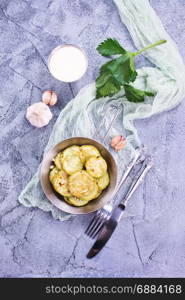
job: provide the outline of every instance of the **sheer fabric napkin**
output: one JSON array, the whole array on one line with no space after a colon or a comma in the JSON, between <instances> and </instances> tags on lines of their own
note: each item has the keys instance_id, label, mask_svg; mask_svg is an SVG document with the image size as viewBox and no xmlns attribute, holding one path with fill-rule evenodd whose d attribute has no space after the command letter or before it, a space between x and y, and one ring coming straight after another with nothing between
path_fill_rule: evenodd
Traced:
<instances>
[{"instance_id":1,"label":"sheer fabric napkin","mask_svg":"<svg viewBox=\"0 0 185 300\"><path fill-rule=\"evenodd\" d=\"M120 179L126 166L130 161L134 155L136 147L141 144L133 121L137 119L147 118L155 114L172 109L180 102L185 95L185 67L177 49L176 45L164 29L160 20L153 9L150 5L148 0L114 0L122 21L128 29L137 49L140 49L161 39L166 39L167 43L151 49L144 53L148 60L153 63L154 67L144 67L137 70L138 74L134 87L155 92L155 97L146 97L145 102L137 104L126 101L123 91L113 97L108 97L98 100L94 100L95 96L95 83L88 85L81 89L77 96L69 102L61 112L54 126L46 148L45 153L52 147L59 142L67 138L75 136L95 137L94 133L96 132L96 139L102 141L102 137L106 134L112 121L112 126L109 132L108 138L105 142L107 148L112 151L108 145L108 140L112 136L122 133L127 139L127 147L118 153L112 152L115 159L122 166L119 170L119 174L118 178ZM72 216L55 208L45 196L42 190L39 180L39 168L37 172L24 189L19 197L19 202L28 207L38 207L45 211L51 211L54 218L64 220Z\"/></svg>"}]
</instances>

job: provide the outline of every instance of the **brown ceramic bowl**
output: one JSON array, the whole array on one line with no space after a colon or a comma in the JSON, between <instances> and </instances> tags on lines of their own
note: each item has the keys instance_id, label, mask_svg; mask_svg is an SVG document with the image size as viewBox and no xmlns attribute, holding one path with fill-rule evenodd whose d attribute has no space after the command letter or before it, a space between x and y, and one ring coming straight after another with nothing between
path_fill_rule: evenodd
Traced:
<instances>
[{"instance_id":1,"label":"brown ceramic bowl","mask_svg":"<svg viewBox=\"0 0 185 300\"><path fill-rule=\"evenodd\" d=\"M61 210L71 214L86 214L97 210L104 206L111 198L114 192L116 186L117 180L117 167L114 159L108 150L101 144L95 140L83 137L76 137L74 138L70 138L63 141L54 146L44 157L41 166L40 173L40 177L41 185L46 196L51 202L55 206ZM110 181L109 185L102 193L99 197L91 201L85 206L79 207L72 206L65 202L62 196L55 192L49 180L49 175L50 167L53 163L52 159L61 151L70 146L75 145L86 145L84 144L92 145L96 147L100 152L103 157L106 161L108 166L108 172L110 177Z\"/></svg>"}]
</instances>

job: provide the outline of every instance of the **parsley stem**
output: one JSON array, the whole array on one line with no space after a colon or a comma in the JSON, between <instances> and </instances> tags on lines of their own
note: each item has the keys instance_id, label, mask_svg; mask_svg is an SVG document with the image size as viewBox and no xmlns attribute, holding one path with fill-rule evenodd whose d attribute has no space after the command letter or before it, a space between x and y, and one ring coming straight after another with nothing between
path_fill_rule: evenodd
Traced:
<instances>
[{"instance_id":1,"label":"parsley stem","mask_svg":"<svg viewBox=\"0 0 185 300\"><path fill-rule=\"evenodd\" d=\"M138 50L137 52L131 53L135 56L138 55L143 52L151 48L162 44L168 42L165 40L161 40L157 42L149 45L140 50Z\"/></svg>"}]
</instances>

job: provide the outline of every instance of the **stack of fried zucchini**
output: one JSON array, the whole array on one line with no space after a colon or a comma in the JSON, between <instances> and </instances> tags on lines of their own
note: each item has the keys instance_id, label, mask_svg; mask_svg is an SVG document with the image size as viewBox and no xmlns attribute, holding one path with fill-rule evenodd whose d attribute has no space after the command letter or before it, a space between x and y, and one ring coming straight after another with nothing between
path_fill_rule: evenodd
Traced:
<instances>
[{"instance_id":1,"label":"stack of fried zucchini","mask_svg":"<svg viewBox=\"0 0 185 300\"><path fill-rule=\"evenodd\" d=\"M107 164L97 148L91 145L84 145L80 146L76 145L73 145L58 153L53 159L54 163L50 172L49 177L51 183L55 191L61 195L64 196L64 200L69 204L75 206L84 206L90 201L98 197L102 192L109 184L109 176L107 170Z\"/></svg>"}]
</instances>

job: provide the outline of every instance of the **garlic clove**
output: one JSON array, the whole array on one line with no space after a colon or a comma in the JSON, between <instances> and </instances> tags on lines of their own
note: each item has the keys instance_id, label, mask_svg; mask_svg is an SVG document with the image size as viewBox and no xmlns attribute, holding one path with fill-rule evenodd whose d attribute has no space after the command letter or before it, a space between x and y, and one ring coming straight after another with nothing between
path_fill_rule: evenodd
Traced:
<instances>
[{"instance_id":1,"label":"garlic clove","mask_svg":"<svg viewBox=\"0 0 185 300\"><path fill-rule=\"evenodd\" d=\"M124 148L126 144L126 140L123 136L119 135L120 136L115 136L113 139L112 137L111 144L110 143L111 147L115 149L115 151L118 151Z\"/></svg>"},{"instance_id":2,"label":"garlic clove","mask_svg":"<svg viewBox=\"0 0 185 300\"><path fill-rule=\"evenodd\" d=\"M54 92L52 92L52 93L49 105L52 106L56 104L57 102L57 94Z\"/></svg>"},{"instance_id":3,"label":"garlic clove","mask_svg":"<svg viewBox=\"0 0 185 300\"><path fill-rule=\"evenodd\" d=\"M48 91L43 92L42 96L42 100L45 104L49 105L52 94L52 91L50 90L46 90Z\"/></svg>"},{"instance_id":4,"label":"garlic clove","mask_svg":"<svg viewBox=\"0 0 185 300\"><path fill-rule=\"evenodd\" d=\"M126 143L126 139L123 139L125 140L121 140L115 147L115 150L118 151L119 151L125 147Z\"/></svg>"},{"instance_id":5,"label":"garlic clove","mask_svg":"<svg viewBox=\"0 0 185 300\"><path fill-rule=\"evenodd\" d=\"M42 97L42 101L46 104L52 106L56 104L57 100L57 94L54 92L50 90L46 90L48 91L43 92Z\"/></svg>"},{"instance_id":6,"label":"garlic clove","mask_svg":"<svg viewBox=\"0 0 185 300\"><path fill-rule=\"evenodd\" d=\"M49 108L46 104L42 102L37 102L39 103L35 103L27 108L26 117L26 118L31 124L32 125L36 127L40 128L47 125L51 119L52 118L52 114Z\"/></svg>"},{"instance_id":7,"label":"garlic clove","mask_svg":"<svg viewBox=\"0 0 185 300\"><path fill-rule=\"evenodd\" d=\"M112 138L111 143L111 147L115 148L114 147L121 141L121 135L117 136L116 136Z\"/></svg>"}]
</instances>

